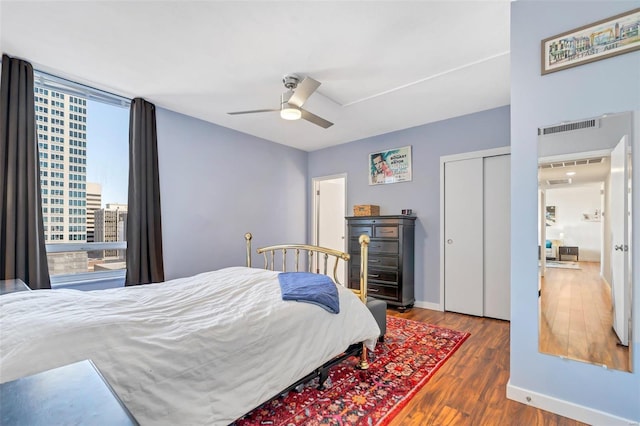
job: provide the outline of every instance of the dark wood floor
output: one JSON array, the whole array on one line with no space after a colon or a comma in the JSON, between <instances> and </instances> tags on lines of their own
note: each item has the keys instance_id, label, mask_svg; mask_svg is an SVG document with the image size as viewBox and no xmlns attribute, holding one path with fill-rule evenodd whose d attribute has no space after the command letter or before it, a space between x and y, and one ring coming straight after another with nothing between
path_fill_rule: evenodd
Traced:
<instances>
[{"instance_id":1,"label":"dark wood floor","mask_svg":"<svg viewBox=\"0 0 640 426\"><path fill-rule=\"evenodd\" d=\"M628 347L618 345L618 340L612 327L613 317L610 286L600 277L600 262L578 262L580 269L547 268L545 276L541 278L540 319L540 328L539 351L605 366L629 372L630 360Z\"/></svg>"},{"instance_id":2,"label":"dark wood floor","mask_svg":"<svg viewBox=\"0 0 640 426\"><path fill-rule=\"evenodd\" d=\"M506 387L509 377L509 322L452 313L413 308L405 313L400 313L394 310L388 310L388 315L411 319L471 333L471 335L399 414L391 421L390 426L409 425L475 425L526 426L543 425L573 426L583 424L506 398Z\"/></svg>"}]
</instances>

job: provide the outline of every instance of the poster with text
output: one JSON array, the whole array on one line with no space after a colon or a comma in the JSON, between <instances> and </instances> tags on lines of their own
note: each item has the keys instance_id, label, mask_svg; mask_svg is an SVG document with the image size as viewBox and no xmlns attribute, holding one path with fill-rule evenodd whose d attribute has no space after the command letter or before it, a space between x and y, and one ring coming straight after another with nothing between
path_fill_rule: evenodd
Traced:
<instances>
[{"instance_id":1,"label":"poster with text","mask_svg":"<svg viewBox=\"0 0 640 426\"><path fill-rule=\"evenodd\" d=\"M369 154L369 185L374 185L412 181L411 158L411 146L399 148L375 152Z\"/></svg>"}]
</instances>

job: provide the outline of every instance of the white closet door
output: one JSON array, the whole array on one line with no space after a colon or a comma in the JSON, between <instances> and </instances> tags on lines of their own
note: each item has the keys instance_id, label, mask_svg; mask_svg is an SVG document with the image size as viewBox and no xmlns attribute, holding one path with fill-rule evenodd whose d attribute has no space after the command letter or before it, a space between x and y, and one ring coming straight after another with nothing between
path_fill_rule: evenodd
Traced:
<instances>
[{"instance_id":1,"label":"white closet door","mask_svg":"<svg viewBox=\"0 0 640 426\"><path fill-rule=\"evenodd\" d=\"M445 219L444 252L445 310L480 316L483 315L483 164L483 157L464 160L447 162L444 166L444 192L445 204L444 211Z\"/></svg>"},{"instance_id":2,"label":"white closet door","mask_svg":"<svg viewBox=\"0 0 640 426\"><path fill-rule=\"evenodd\" d=\"M510 155L502 155L484 158L484 316L506 320L510 320Z\"/></svg>"}]
</instances>

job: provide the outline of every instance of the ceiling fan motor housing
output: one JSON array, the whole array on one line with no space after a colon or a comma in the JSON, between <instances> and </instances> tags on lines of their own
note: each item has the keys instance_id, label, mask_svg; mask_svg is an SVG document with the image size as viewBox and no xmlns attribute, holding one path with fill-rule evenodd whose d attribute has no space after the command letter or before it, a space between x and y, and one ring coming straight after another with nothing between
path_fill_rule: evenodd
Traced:
<instances>
[{"instance_id":1,"label":"ceiling fan motor housing","mask_svg":"<svg viewBox=\"0 0 640 426\"><path fill-rule=\"evenodd\" d=\"M284 85L287 89L292 90L296 88L300 80L299 76L298 76L294 74L288 74L290 75L285 75L282 80Z\"/></svg>"}]
</instances>

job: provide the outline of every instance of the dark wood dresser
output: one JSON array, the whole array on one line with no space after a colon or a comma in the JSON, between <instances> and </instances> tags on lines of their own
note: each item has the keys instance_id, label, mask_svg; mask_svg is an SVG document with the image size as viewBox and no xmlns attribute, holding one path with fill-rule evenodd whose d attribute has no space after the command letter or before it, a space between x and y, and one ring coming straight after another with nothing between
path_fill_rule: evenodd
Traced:
<instances>
[{"instance_id":1,"label":"dark wood dresser","mask_svg":"<svg viewBox=\"0 0 640 426\"><path fill-rule=\"evenodd\" d=\"M396 306L401 312L414 305L415 300L414 291L414 260L415 216L397 215L399 216L355 216L347 217L350 261L349 266L349 288L359 288L360 251L359 236L365 234L372 238L369 247L368 295L386 301L389 305Z\"/></svg>"}]
</instances>

